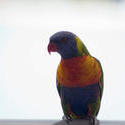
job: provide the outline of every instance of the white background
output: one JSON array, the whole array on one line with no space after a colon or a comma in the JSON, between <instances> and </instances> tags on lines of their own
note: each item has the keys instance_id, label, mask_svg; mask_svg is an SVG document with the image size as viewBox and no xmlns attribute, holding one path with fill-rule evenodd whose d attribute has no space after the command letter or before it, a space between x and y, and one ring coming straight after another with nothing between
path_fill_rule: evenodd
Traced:
<instances>
[{"instance_id":1,"label":"white background","mask_svg":"<svg viewBox=\"0 0 125 125\"><path fill-rule=\"evenodd\" d=\"M14 1L10 0L0 0L0 119L61 119L62 115L63 115L58 94L56 88L56 71L58 64L60 60L60 56L55 53L50 56L47 51L47 46L49 41L49 37L54 33L58 31L66 30L71 31L78 35L83 41L92 55L98 58L101 62L103 67L104 73L104 79L105 85L102 103L98 118L105 120L125 120L125 55L125 3L116 1L109 2L107 1L103 2L95 1L91 2L91 1L88 2L80 0L60 0L56 1L46 0L45 1L35 0L28 1L20 0Z\"/></svg>"}]
</instances>

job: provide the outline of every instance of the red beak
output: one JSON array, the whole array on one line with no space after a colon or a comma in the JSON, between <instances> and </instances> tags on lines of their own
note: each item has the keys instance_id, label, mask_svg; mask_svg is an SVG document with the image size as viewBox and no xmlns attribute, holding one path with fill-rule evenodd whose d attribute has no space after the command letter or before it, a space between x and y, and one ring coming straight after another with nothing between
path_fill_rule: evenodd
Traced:
<instances>
[{"instance_id":1,"label":"red beak","mask_svg":"<svg viewBox=\"0 0 125 125\"><path fill-rule=\"evenodd\" d=\"M49 55L51 52L56 52L58 50L56 44L52 43L49 43L48 48Z\"/></svg>"}]
</instances>

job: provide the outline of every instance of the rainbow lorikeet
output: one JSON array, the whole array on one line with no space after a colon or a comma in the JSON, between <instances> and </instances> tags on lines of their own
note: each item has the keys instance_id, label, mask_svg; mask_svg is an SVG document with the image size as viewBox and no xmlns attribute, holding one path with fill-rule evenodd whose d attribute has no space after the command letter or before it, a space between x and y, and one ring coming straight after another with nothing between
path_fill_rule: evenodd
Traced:
<instances>
[{"instance_id":1,"label":"rainbow lorikeet","mask_svg":"<svg viewBox=\"0 0 125 125\"><path fill-rule=\"evenodd\" d=\"M57 88L61 101L62 107L64 114L64 115L67 120L80 119L88 119L94 122L94 120L99 112L102 95L103 89L103 73L101 65L99 61L95 57L91 56L89 52L85 46L79 38L74 34L70 32L66 31L62 31L56 33L50 37L50 41L48 47L48 52L58 52L61 56L61 60L57 70L57 75L56 80L57 84Z\"/></svg>"}]
</instances>

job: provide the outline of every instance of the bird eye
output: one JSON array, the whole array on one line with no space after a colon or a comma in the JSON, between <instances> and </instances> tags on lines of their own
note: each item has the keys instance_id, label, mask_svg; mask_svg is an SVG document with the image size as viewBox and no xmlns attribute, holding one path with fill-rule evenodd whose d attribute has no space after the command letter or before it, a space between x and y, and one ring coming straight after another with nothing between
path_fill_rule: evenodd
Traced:
<instances>
[{"instance_id":1,"label":"bird eye","mask_svg":"<svg viewBox=\"0 0 125 125\"><path fill-rule=\"evenodd\" d=\"M66 36L65 38L64 36L61 40L61 42L64 42L64 44L67 40Z\"/></svg>"}]
</instances>

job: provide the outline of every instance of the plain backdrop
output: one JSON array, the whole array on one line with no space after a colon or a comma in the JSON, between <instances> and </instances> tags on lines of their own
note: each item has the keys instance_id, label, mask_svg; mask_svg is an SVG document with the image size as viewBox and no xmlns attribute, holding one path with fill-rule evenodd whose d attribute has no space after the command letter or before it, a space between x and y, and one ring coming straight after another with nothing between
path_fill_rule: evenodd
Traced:
<instances>
[{"instance_id":1,"label":"plain backdrop","mask_svg":"<svg viewBox=\"0 0 125 125\"><path fill-rule=\"evenodd\" d=\"M58 31L70 31L78 35L82 40L87 47L91 54L100 60L104 71L104 91L101 108L99 113L98 118L104 120L125 120L125 64L125 5L124 1L107 1L103 2L103 0L97 1L91 1L87 2L83 0L40 0L9 0L0 0L0 119L61 119L63 115L58 94L56 88L56 70L60 60L60 56L55 53L49 55L47 51L47 46L49 41L49 37L53 34Z\"/></svg>"}]
</instances>

